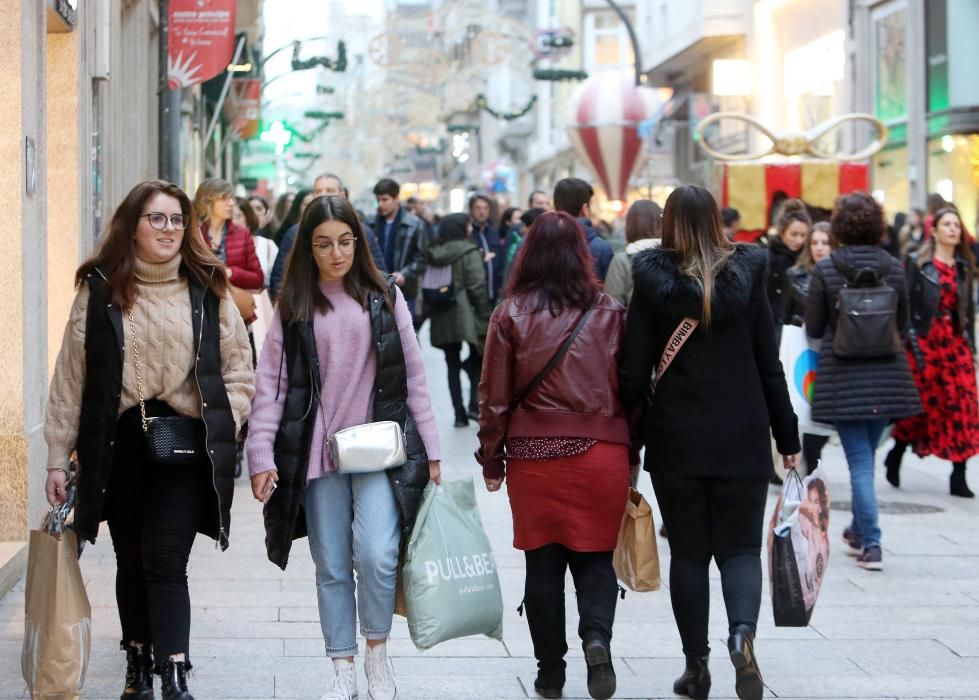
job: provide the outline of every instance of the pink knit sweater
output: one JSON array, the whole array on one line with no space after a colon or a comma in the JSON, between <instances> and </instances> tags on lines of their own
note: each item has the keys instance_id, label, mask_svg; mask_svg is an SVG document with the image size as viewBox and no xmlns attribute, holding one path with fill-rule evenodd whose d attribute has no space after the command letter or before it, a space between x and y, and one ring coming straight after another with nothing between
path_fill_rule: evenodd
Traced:
<instances>
[{"instance_id":1,"label":"pink knit sweater","mask_svg":"<svg viewBox=\"0 0 979 700\"><path fill-rule=\"evenodd\" d=\"M334 308L325 314L317 312L313 319L314 334L321 373L322 395L312 438L307 480L312 480L335 470L324 447L325 438L339 430L372 421L376 358L369 313L344 291L342 282L321 283L321 288ZM279 373L284 331L277 310L263 348L256 374L256 392L250 417L246 447L251 475L275 469L273 444L282 418L287 387L286 369ZM430 460L441 460L439 438L426 380L424 364L408 308L399 289L395 307L395 317L401 338L406 364L408 392L407 405L419 431Z\"/></svg>"}]
</instances>

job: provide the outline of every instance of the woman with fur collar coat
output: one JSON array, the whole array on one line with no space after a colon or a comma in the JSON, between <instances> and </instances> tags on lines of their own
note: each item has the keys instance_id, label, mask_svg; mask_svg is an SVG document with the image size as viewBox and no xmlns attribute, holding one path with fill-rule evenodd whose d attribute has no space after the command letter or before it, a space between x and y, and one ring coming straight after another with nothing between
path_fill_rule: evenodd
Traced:
<instances>
[{"instance_id":1,"label":"woman with fur collar coat","mask_svg":"<svg viewBox=\"0 0 979 700\"><path fill-rule=\"evenodd\" d=\"M762 591L761 542L771 463L770 439L773 434L786 468L794 468L800 447L796 417L792 409L775 339L775 328L765 289L766 250L731 243L723 236L717 203L706 189L687 185L674 191L665 204L662 247L638 254L634 263L634 291L628 314L620 370L620 394L627 411L645 407L639 430L645 447L645 469L650 472L671 545L670 587L673 607L686 659L686 670L676 682L673 691L694 698L706 698L710 687L708 656L709 563L713 557L720 570L729 623L728 649L735 669L738 698L762 698L763 682L752 650ZM672 363L658 377L654 396L649 396L650 378L668 343L674 350ZM684 318L697 323L679 348L674 336Z\"/></svg>"}]
</instances>

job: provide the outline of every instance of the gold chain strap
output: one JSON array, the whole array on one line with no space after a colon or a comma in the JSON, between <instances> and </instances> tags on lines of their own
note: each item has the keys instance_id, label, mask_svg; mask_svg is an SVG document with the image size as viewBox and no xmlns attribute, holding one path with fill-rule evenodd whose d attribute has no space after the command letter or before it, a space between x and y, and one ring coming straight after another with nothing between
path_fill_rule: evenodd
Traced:
<instances>
[{"instance_id":1,"label":"gold chain strap","mask_svg":"<svg viewBox=\"0 0 979 700\"><path fill-rule=\"evenodd\" d=\"M132 345L138 396L141 416L142 429L144 433L148 432L148 422L146 414L139 358L139 351L136 339L136 330L134 318L131 307L128 313L132 339Z\"/></svg>"}]
</instances>

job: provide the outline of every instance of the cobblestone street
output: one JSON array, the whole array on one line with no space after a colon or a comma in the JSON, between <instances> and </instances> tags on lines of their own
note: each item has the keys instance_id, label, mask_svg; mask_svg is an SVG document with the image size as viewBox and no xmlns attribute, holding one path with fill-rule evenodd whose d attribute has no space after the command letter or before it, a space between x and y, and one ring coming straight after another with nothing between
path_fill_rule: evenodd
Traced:
<instances>
[{"instance_id":1,"label":"cobblestone street","mask_svg":"<svg viewBox=\"0 0 979 700\"><path fill-rule=\"evenodd\" d=\"M899 492L878 478L879 497L888 505L911 503L937 507L941 512L892 514L886 505L881 517L884 540L884 573L860 571L837 543L848 514L834 509L831 525L833 547L827 579L810 627L803 629L774 628L768 598L763 601L757 648L768 696L794 698L979 698L979 503L948 497L948 464L909 457ZM318 623L312 564L304 542L295 547L289 570L282 573L265 559L260 512L243 477L238 484L231 549L221 555L210 540L199 538L191 563L193 692L200 698L318 698L327 688L328 669ZM516 614L522 597L523 557L511 547L511 522L505 494L487 494L474 461L475 427L454 430L441 354L426 347L429 380L441 420L445 479L477 479L481 513L499 565L505 605L504 644L481 637L447 642L424 654L415 650L403 618L397 618L390 645L402 698L532 698L535 667L526 621ZM672 698L671 683L684 664L665 583L660 593L628 594L619 604L613 646L620 698ZM119 698L125 661L118 649L119 629L113 593L114 555L106 532L81 560L93 608L94 639L91 665L84 693L85 698ZM23 626L23 582L0 602L0 698L26 697L19 661ZM725 649L726 629L720 588L715 571L712 609L713 698L735 698L733 674ZM568 637L572 649L565 698L587 697L584 663L575 642L574 594L569 595ZM836 500L849 498L846 468L839 445L830 444L824 452ZM664 579L669 567L669 547L660 539ZM640 487L652 503L652 490L645 475ZM768 509L774 505L776 493L772 488Z\"/></svg>"}]
</instances>

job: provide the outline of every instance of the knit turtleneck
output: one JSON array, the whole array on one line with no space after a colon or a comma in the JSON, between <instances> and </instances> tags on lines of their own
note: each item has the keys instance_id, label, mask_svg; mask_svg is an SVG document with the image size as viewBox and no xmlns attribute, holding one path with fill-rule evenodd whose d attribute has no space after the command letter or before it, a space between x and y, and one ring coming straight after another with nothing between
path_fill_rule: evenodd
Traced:
<instances>
[{"instance_id":1,"label":"knit turtleneck","mask_svg":"<svg viewBox=\"0 0 979 700\"><path fill-rule=\"evenodd\" d=\"M145 261L136 256L135 261L135 275L139 283L152 284L161 284L173 282L179 280L179 270L182 258L179 253L170 260L162 263L153 263Z\"/></svg>"}]
</instances>

